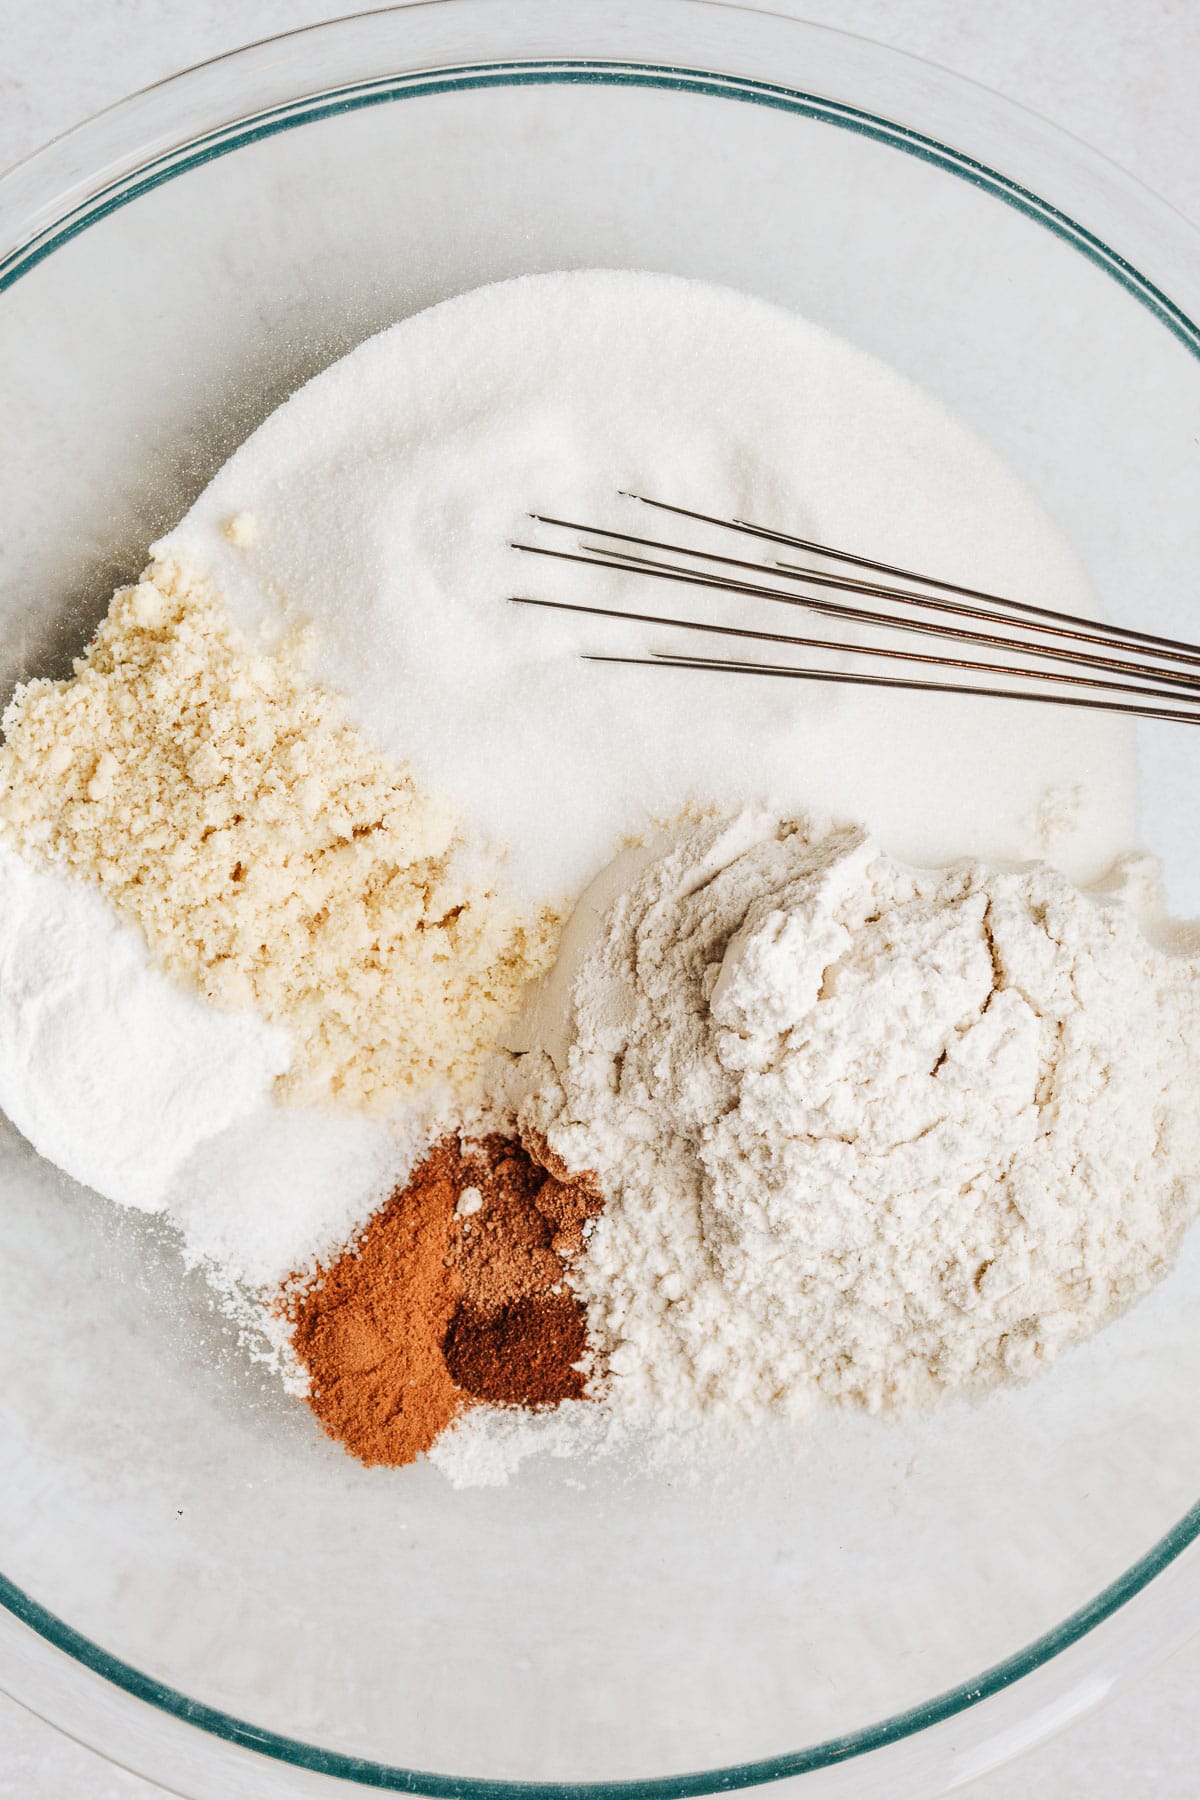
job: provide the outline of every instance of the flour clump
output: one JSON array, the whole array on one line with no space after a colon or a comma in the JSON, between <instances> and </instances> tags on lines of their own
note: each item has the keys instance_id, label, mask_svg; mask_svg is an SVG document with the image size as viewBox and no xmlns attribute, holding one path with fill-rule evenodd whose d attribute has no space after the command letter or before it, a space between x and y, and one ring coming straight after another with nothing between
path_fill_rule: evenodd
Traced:
<instances>
[{"instance_id":1,"label":"flour clump","mask_svg":"<svg viewBox=\"0 0 1200 1800\"><path fill-rule=\"evenodd\" d=\"M594 1169L609 1198L575 1274L614 1408L660 1416L721 1412L736 1420L796 1414L819 1398L877 1412L1028 1375L1140 1296L1163 1272L1197 1204L1197 1009L1194 967L1151 946L1119 892L1083 893L1048 867L909 869L891 860L857 827L824 830L748 814L689 826L614 905L573 986L570 1045L558 1071L526 1105L526 1120L570 1166Z\"/></svg>"}]
</instances>

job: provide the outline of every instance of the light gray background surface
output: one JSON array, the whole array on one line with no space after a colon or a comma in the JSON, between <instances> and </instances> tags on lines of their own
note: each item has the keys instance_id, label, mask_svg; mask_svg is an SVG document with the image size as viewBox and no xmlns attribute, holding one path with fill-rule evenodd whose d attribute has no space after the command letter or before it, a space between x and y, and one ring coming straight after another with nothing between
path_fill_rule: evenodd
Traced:
<instances>
[{"instance_id":1,"label":"light gray background surface","mask_svg":"<svg viewBox=\"0 0 1200 1800\"><path fill-rule=\"evenodd\" d=\"M1200 216L1200 0L900 0L776 0L768 7L869 36L946 65L1027 104L1106 152L1196 221ZM334 0L0 0L0 167L5 167L86 115L181 67L261 37L337 14ZM965 1800L1190 1800L1200 1791L1200 1637L1183 1653L1051 1742L962 1791ZM0 1696L0 1800L155 1800L162 1790L112 1767Z\"/></svg>"}]
</instances>

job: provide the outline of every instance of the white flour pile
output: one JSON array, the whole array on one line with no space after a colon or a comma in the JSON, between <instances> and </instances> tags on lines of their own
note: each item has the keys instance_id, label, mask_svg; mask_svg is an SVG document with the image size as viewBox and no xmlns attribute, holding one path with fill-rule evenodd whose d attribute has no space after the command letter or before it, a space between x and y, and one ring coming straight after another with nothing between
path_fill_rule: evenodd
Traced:
<instances>
[{"instance_id":1,"label":"white flour pile","mask_svg":"<svg viewBox=\"0 0 1200 1800\"><path fill-rule=\"evenodd\" d=\"M970 864L930 872L898 866L854 827L819 833L748 815L689 827L617 903L575 982L569 1048L561 1074L525 1110L570 1166L597 1170L608 1197L576 1277L617 1412L670 1421L716 1409L748 1420L801 1410L817 1397L879 1411L950 1390L1024 1377L1138 1297L1162 1274L1200 1199L1200 993L1193 964L1153 949L1124 899L1082 893L1043 865L1005 872Z\"/></svg>"}]
</instances>

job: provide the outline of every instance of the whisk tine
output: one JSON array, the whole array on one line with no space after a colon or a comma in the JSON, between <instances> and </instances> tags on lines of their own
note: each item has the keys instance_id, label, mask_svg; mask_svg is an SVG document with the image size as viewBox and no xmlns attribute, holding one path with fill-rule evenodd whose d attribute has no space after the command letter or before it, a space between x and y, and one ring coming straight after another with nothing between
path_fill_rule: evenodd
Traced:
<instances>
[{"instance_id":1,"label":"whisk tine","mask_svg":"<svg viewBox=\"0 0 1200 1800\"><path fill-rule=\"evenodd\" d=\"M670 580L675 583L779 602L806 610L877 627L937 636L1009 650L1049 660L1059 660L1143 677L1148 675L1200 691L1200 667L1191 675L1172 669L1156 669L1083 650L1038 644L923 619L915 619L810 596L790 594L764 585L738 582L700 574L645 558L633 559L598 556L586 550L571 551L538 545L517 543L512 546L528 553L562 561ZM945 608L941 602L929 602L940 610L964 611L958 607ZM1086 641L1093 641L1084 634L1062 633ZM1200 647L1193 654L1200 665ZM853 590L870 595L870 588Z\"/></svg>"},{"instance_id":2,"label":"whisk tine","mask_svg":"<svg viewBox=\"0 0 1200 1800\"><path fill-rule=\"evenodd\" d=\"M583 660L599 663L758 675L825 683L1019 700L1108 712L1154 720L1200 724L1200 711L1189 712L1145 707L1088 698L1031 691L870 675L843 671L798 668L782 665L663 655L640 657L584 652Z\"/></svg>"},{"instance_id":3,"label":"whisk tine","mask_svg":"<svg viewBox=\"0 0 1200 1800\"><path fill-rule=\"evenodd\" d=\"M951 613L1010 626L1023 624L1047 635L1075 638L1109 648L1130 648L1130 634L1096 631L1096 622L1037 608L1046 622L1017 620L993 609L941 600L934 596L781 562L760 563L672 542L584 524L543 514L530 514L537 522L644 548L670 552L768 578L791 580L940 612ZM580 551L618 567L625 563L668 571L672 566L628 551L614 552L605 546L580 541ZM1161 654L1169 659L1200 664L1200 647L1164 643ZM697 571L684 568L677 573L693 576L698 585L727 586L734 591L751 591L732 577L705 580ZM804 596L773 591L768 597L799 605L806 604ZM541 554L551 554L541 546L516 543L511 547ZM708 515L692 515L734 529L745 529L732 521L722 522ZM838 553L844 561L852 561L847 553Z\"/></svg>"},{"instance_id":4,"label":"whisk tine","mask_svg":"<svg viewBox=\"0 0 1200 1800\"><path fill-rule=\"evenodd\" d=\"M513 604L642 623L813 650L845 652L928 666L1105 690L1163 700L1193 700L1200 707L1200 688L1193 697L1162 686L1139 685L1105 677L1017 667L1011 665L949 657L870 644L847 645L843 642L800 635L781 634L705 621L683 620L668 616L514 595L509 598ZM655 653L653 660L681 660L672 653Z\"/></svg>"},{"instance_id":5,"label":"whisk tine","mask_svg":"<svg viewBox=\"0 0 1200 1800\"><path fill-rule=\"evenodd\" d=\"M531 511L529 518L542 526L578 534L574 548L518 541L511 547L542 558L674 583L728 596L785 604L825 618L881 630L923 634L1045 664L1039 667L897 647L893 643L857 642L570 601L511 595L514 604L813 651L879 658L956 675L966 673L1032 684L1021 687L762 662L751 659L656 651L647 655L587 654L590 661L747 674L856 686L1027 700L1165 721L1200 724L1200 645L1119 627L1098 627L1096 621L943 580L737 519L727 519L620 489L622 496L675 516L811 552L852 567L939 589L939 595L780 561L770 563ZM1116 650L1151 656L1150 663L1102 653ZM895 611L850 603L849 596L881 603ZM645 550L689 559L689 563L665 561ZM779 586L781 582L800 583L818 593Z\"/></svg>"},{"instance_id":6,"label":"whisk tine","mask_svg":"<svg viewBox=\"0 0 1200 1800\"><path fill-rule=\"evenodd\" d=\"M965 598L1051 620L1094 630L1097 622L1083 616L1041 606L910 570L815 541L787 534L737 517L726 518L679 506L627 490L617 490L618 495L654 509L802 550L848 565L923 584ZM1192 660L1200 660L1200 645L1122 626L1119 637L1145 646L1183 653ZM776 569L799 575L813 573L786 561L775 564ZM605 531L598 535L613 536L617 534Z\"/></svg>"}]
</instances>

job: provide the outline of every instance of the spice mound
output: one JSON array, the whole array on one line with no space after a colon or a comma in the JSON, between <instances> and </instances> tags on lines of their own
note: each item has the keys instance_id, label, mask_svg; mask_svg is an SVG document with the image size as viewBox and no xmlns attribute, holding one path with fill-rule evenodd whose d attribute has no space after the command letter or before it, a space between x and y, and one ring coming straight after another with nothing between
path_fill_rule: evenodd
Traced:
<instances>
[{"instance_id":1,"label":"spice mound","mask_svg":"<svg viewBox=\"0 0 1200 1800\"><path fill-rule=\"evenodd\" d=\"M366 1228L358 1242L282 1302L296 1353L310 1376L309 1403L327 1433L365 1464L404 1465L423 1453L464 1410L479 1403L539 1410L586 1396L588 1367L586 1316L566 1277L603 1202L590 1175L561 1181L515 1140L494 1133L474 1143L450 1135L437 1143Z\"/></svg>"}]
</instances>

